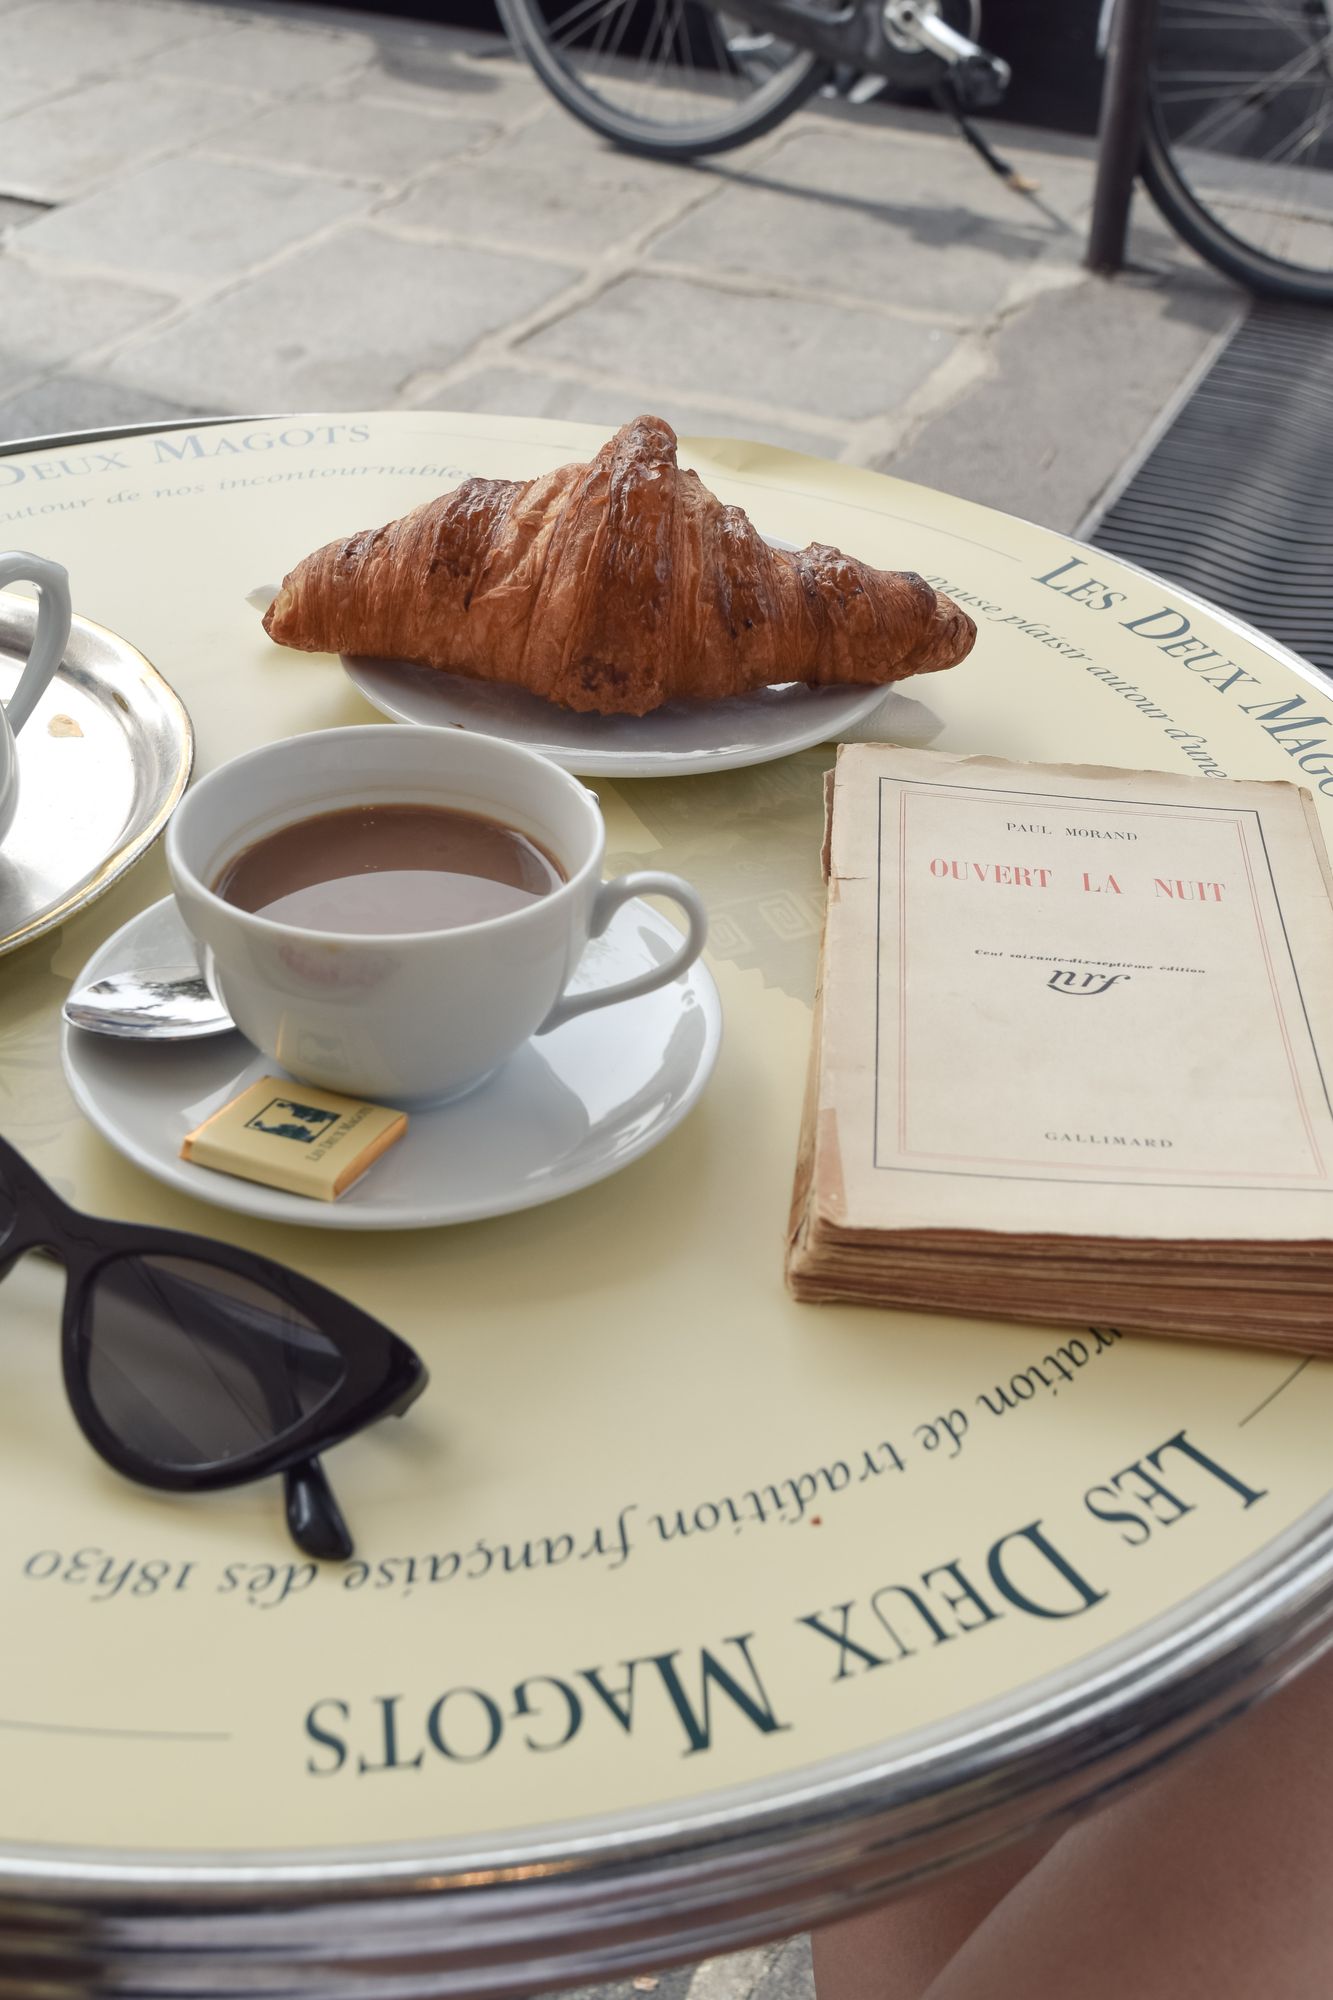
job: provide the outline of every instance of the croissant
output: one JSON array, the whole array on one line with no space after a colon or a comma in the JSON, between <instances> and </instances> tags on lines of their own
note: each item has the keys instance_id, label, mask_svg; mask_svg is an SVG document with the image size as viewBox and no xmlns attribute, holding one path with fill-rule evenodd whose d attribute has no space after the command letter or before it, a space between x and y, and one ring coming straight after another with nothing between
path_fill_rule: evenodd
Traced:
<instances>
[{"instance_id":1,"label":"croissant","mask_svg":"<svg viewBox=\"0 0 1333 2000\"><path fill-rule=\"evenodd\" d=\"M694 472L677 468L675 432L660 418L643 415L618 431L588 464L571 464L523 483L475 478L385 526L329 544L308 556L286 578L263 623L275 642L300 649L396 658L483 680L513 683L573 710L641 715L676 697L721 699L782 682L880 684L951 666L966 656L976 636L971 618L913 573L883 572L819 543L793 554L770 549L741 509L720 503Z\"/></svg>"}]
</instances>

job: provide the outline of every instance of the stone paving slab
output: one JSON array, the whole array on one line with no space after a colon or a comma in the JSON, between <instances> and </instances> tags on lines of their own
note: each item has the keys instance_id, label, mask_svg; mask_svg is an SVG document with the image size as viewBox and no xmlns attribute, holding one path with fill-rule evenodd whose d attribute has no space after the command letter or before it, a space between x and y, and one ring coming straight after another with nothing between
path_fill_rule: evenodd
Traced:
<instances>
[{"instance_id":1,"label":"stone paving slab","mask_svg":"<svg viewBox=\"0 0 1333 2000\"><path fill-rule=\"evenodd\" d=\"M513 170L525 177L533 173L568 179L594 210L608 206L597 201L592 190L615 191L656 188L669 190L673 199L684 199L683 188L707 185L706 177L695 166L651 160L617 149L548 101L540 116L528 118L510 137L504 149L503 171L506 176ZM615 218L610 214L607 235L614 240Z\"/></svg>"},{"instance_id":2,"label":"stone paving slab","mask_svg":"<svg viewBox=\"0 0 1333 2000\"><path fill-rule=\"evenodd\" d=\"M695 1971L689 1990L689 2000L802 2000L811 1993L813 1985L809 1939L801 1936L768 1946L703 1962Z\"/></svg>"},{"instance_id":3,"label":"stone paving slab","mask_svg":"<svg viewBox=\"0 0 1333 2000\"><path fill-rule=\"evenodd\" d=\"M116 179L85 198L58 209L24 231L24 254L105 270L110 269L169 286L238 276L284 249L298 246L333 222L365 210L369 198L365 190L197 155L189 155L158 163Z\"/></svg>"},{"instance_id":4,"label":"stone paving slab","mask_svg":"<svg viewBox=\"0 0 1333 2000\"><path fill-rule=\"evenodd\" d=\"M797 428L683 400L673 394L663 395L654 383L633 387L588 382L510 367L488 368L456 379L420 400L419 407L481 412L501 410L508 414L595 423L610 431L644 412L664 417L680 435L742 437L824 457L836 457L843 441L835 433Z\"/></svg>"},{"instance_id":5,"label":"stone paving slab","mask_svg":"<svg viewBox=\"0 0 1333 2000\"><path fill-rule=\"evenodd\" d=\"M562 2000L810 2000L813 1989L809 1940L799 1937L705 1961L692 1968L675 1968L659 1974L634 1977L603 1986L567 1989Z\"/></svg>"},{"instance_id":6,"label":"stone paving slab","mask_svg":"<svg viewBox=\"0 0 1333 2000\"><path fill-rule=\"evenodd\" d=\"M0 119L6 120L51 96L55 87L52 83L33 76L25 76L5 69L0 71Z\"/></svg>"},{"instance_id":7,"label":"stone paving slab","mask_svg":"<svg viewBox=\"0 0 1333 2000\"><path fill-rule=\"evenodd\" d=\"M7 231L17 229L47 213L46 205L0 196L0 240Z\"/></svg>"},{"instance_id":8,"label":"stone paving slab","mask_svg":"<svg viewBox=\"0 0 1333 2000\"><path fill-rule=\"evenodd\" d=\"M55 108L41 102L0 122L0 187L8 194L49 203L64 202L97 188L106 180L154 155L203 138L236 120L236 103L204 85L123 77L82 86L61 96Z\"/></svg>"},{"instance_id":9,"label":"stone paving slab","mask_svg":"<svg viewBox=\"0 0 1333 2000\"><path fill-rule=\"evenodd\" d=\"M1115 314L1107 314L1103 289L1085 284L1046 294L1002 328L985 355L985 371L974 387L918 430L908 446L884 456L880 467L902 477L955 490L998 508L1012 508L1015 491L1024 494L1027 517L1063 529L1077 528L1111 485L1126 458L1125 438L1143 436L1210 348L1237 320L1237 298L1226 288L1191 277L1168 290L1148 280L1125 277L1117 285ZM1081 359L1077 373L1062 364L1071 352ZM1121 366L1127 349L1136 357L1132 371Z\"/></svg>"},{"instance_id":10,"label":"stone paving slab","mask_svg":"<svg viewBox=\"0 0 1333 2000\"><path fill-rule=\"evenodd\" d=\"M142 74L168 76L285 96L311 88L360 69L375 58L376 45L368 35L286 27L266 20L219 22L206 10L195 8L196 32L161 49L143 67ZM123 0L110 0L110 7L119 8Z\"/></svg>"},{"instance_id":11,"label":"stone paving slab","mask_svg":"<svg viewBox=\"0 0 1333 2000\"><path fill-rule=\"evenodd\" d=\"M358 101L351 116L346 100L309 99L275 106L217 136L213 150L231 159L248 159L285 168L297 168L382 187L402 182L456 153L475 148L499 136L497 126L475 118L454 116L444 120L398 106Z\"/></svg>"},{"instance_id":12,"label":"stone paving slab","mask_svg":"<svg viewBox=\"0 0 1333 2000\"><path fill-rule=\"evenodd\" d=\"M167 10L139 0L28 0L28 4L11 8L5 16L3 55L5 69L70 84L136 63L171 43L183 43L202 34L210 22L202 10L180 7Z\"/></svg>"},{"instance_id":13,"label":"stone paving slab","mask_svg":"<svg viewBox=\"0 0 1333 2000\"><path fill-rule=\"evenodd\" d=\"M532 76L511 60L486 60L460 52L447 52L433 61L414 56L398 69L398 51L382 50L378 62L354 76L348 87L360 104L404 104L407 109L442 118L487 118L513 128L515 123L539 113L544 100L535 94Z\"/></svg>"},{"instance_id":14,"label":"stone paving slab","mask_svg":"<svg viewBox=\"0 0 1333 2000\"><path fill-rule=\"evenodd\" d=\"M34 269L6 256L3 274L3 314L0 318L0 393L7 392L40 371L57 371L75 357L162 315L170 299L139 287L106 280L92 281L54 271Z\"/></svg>"},{"instance_id":15,"label":"stone paving slab","mask_svg":"<svg viewBox=\"0 0 1333 2000\"><path fill-rule=\"evenodd\" d=\"M454 162L418 181L408 192L378 212L384 225L427 237L456 237L484 243L503 242L518 250L543 252L581 263L604 255L610 244L634 237L655 222L670 219L680 207L681 189L659 176L636 185L611 186L518 167L506 156L504 173L500 175L490 154L479 159Z\"/></svg>"},{"instance_id":16,"label":"stone paving slab","mask_svg":"<svg viewBox=\"0 0 1333 2000\"><path fill-rule=\"evenodd\" d=\"M220 413L198 406L176 404L163 397L97 378L63 374L8 398L0 398L0 436L15 439L156 422L186 422L201 415Z\"/></svg>"},{"instance_id":17,"label":"stone paving slab","mask_svg":"<svg viewBox=\"0 0 1333 2000\"><path fill-rule=\"evenodd\" d=\"M472 50L451 42L437 48L432 42L405 42L396 37L381 44L376 61L352 80L358 102L402 105L424 113L501 119L511 126L518 120L534 118L548 102L525 67L514 61L493 37L472 37Z\"/></svg>"},{"instance_id":18,"label":"stone paving slab","mask_svg":"<svg viewBox=\"0 0 1333 2000\"><path fill-rule=\"evenodd\" d=\"M142 342L128 346L106 363L111 378L184 401L203 395L212 407L260 409L393 406L417 372L443 368L487 332L527 313L567 287L573 274L560 265L454 246L405 244L372 229L339 232L221 297L207 309Z\"/></svg>"},{"instance_id":19,"label":"stone paving slab","mask_svg":"<svg viewBox=\"0 0 1333 2000\"><path fill-rule=\"evenodd\" d=\"M687 2000L696 1968L682 1967L669 1969L656 1975L644 1975L616 1981L601 1987L578 1987L564 1990L559 2000L645 2000L650 1994L653 2000ZM541 1996L539 2000L556 2000L556 1996Z\"/></svg>"},{"instance_id":20,"label":"stone paving slab","mask_svg":"<svg viewBox=\"0 0 1333 2000\"><path fill-rule=\"evenodd\" d=\"M863 309L840 307L833 316L827 306L810 299L771 297L678 277L641 275L620 279L592 300L537 332L521 345L525 358L577 362L609 372L659 380L664 387L686 394L701 381L734 403L759 402L855 422L909 395L946 357L955 337L937 327L886 318Z\"/></svg>"},{"instance_id":21,"label":"stone paving slab","mask_svg":"<svg viewBox=\"0 0 1333 2000\"><path fill-rule=\"evenodd\" d=\"M779 145L762 167L735 177L725 165L713 168L718 194L654 242L651 261L743 272L760 279L973 319L997 309L1034 260L1054 257L1074 266L1083 248L1079 217L1088 192L1086 169L1056 177L1061 184L1043 193L1043 208L1015 196L967 149L941 138L903 141L836 131L800 133Z\"/></svg>"}]
</instances>

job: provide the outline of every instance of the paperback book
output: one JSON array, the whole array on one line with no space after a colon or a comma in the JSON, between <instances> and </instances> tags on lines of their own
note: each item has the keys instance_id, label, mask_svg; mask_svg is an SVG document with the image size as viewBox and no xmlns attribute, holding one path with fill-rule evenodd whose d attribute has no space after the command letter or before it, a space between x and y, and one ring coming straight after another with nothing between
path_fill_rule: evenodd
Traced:
<instances>
[{"instance_id":1,"label":"paperback book","mask_svg":"<svg viewBox=\"0 0 1333 2000\"><path fill-rule=\"evenodd\" d=\"M1234 1341L1307 1352L1333 1350L1333 940L1329 866L1310 795L1293 785L1075 767L1029 766L876 745L843 746L829 787L826 920L811 1061L788 1240L787 1277L796 1297Z\"/></svg>"}]
</instances>

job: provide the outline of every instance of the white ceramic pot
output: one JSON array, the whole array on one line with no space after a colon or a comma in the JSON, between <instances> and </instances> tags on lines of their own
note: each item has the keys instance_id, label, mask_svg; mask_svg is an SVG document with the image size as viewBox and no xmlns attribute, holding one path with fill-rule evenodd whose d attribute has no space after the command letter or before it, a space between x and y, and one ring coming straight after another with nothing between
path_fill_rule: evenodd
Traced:
<instances>
[{"instance_id":1,"label":"white ceramic pot","mask_svg":"<svg viewBox=\"0 0 1333 2000\"><path fill-rule=\"evenodd\" d=\"M169 869L184 921L209 956L209 970L234 1020L251 1041L296 1077L342 1092L400 1103L440 1100L475 1087L531 1036L593 1008L617 1004L672 981L700 954L707 916L696 890L677 876L643 871L603 883L604 824L595 797L577 780L539 754L493 738L427 727L373 725L312 733L261 747L212 772L193 787L172 819L165 842ZM307 930L240 909L217 894L212 886L242 850L279 828L310 816L359 805L404 803L443 805L500 820L537 841L558 861L567 879L558 889L511 914L448 930L359 936ZM671 896L687 915L687 936L665 963L630 981L566 997L565 990L586 948L625 900L647 894Z\"/></svg>"}]
</instances>

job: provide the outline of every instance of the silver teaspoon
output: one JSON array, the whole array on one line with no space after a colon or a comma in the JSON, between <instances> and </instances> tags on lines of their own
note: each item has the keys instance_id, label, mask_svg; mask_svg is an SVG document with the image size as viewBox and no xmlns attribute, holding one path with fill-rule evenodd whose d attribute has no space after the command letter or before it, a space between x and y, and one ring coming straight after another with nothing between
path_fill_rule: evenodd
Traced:
<instances>
[{"instance_id":1,"label":"silver teaspoon","mask_svg":"<svg viewBox=\"0 0 1333 2000\"><path fill-rule=\"evenodd\" d=\"M232 1018L212 992L196 964L111 973L70 994L63 1006L64 1019L77 1028L129 1040L182 1040L226 1033L234 1029Z\"/></svg>"}]
</instances>

